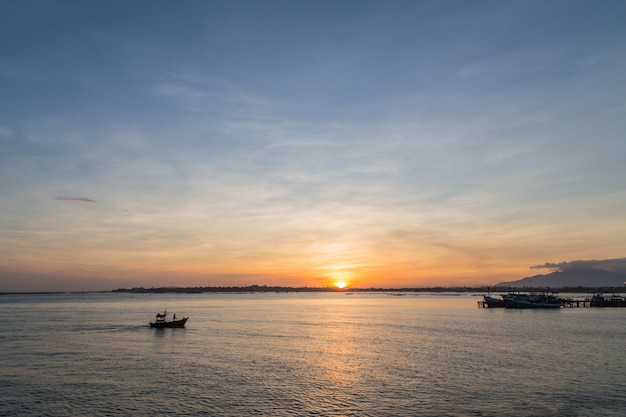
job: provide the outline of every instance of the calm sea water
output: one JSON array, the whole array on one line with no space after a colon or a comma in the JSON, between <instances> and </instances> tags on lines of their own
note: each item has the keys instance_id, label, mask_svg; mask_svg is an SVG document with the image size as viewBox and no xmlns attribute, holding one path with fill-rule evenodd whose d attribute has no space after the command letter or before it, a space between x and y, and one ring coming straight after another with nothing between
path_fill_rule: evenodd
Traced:
<instances>
[{"instance_id":1,"label":"calm sea water","mask_svg":"<svg viewBox=\"0 0 626 417\"><path fill-rule=\"evenodd\" d=\"M556 311L476 309L478 297L467 295L312 294L292 293L167 295L103 294L0 295L0 416L152 416L156 415L217 416L624 416L626 411L626 309L563 309ZM161 310L190 318L185 329L151 330L146 324Z\"/></svg>"}]
</instances>

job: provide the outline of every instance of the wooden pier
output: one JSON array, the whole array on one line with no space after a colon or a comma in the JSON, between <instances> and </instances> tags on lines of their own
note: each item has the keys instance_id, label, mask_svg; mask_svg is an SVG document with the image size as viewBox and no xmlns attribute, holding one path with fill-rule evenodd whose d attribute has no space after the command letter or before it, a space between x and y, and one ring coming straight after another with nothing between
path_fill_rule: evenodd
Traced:
<instances>
[{"instance_id":1,"label":"wooden pier","mask_svg":"<svg viewBox=\"0 0 626 417\"><path fill-rule=\"evenodd\" d=\"M582 308L592 307L592 299L590 298L581 299L567 298L562 298L563 306L565 308L575 308L584 307Z\"/></svg>"}]
</instances>

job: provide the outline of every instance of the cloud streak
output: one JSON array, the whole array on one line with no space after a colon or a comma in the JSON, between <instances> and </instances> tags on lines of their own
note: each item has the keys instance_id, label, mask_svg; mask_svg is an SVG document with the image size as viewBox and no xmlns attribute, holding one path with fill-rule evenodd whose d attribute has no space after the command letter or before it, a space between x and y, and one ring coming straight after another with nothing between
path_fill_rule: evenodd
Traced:
<instances>
[{"instance_id":1,"label":"cloud streak","mask_svg":"<svg viewBox=\"0 0 626 417\"><path fill-rule=\"evenodd\" d=\"M547 263L529 267L532 269L553 269L563 271L570 270L591 269L626 273L626 258L614 258L616 259L594 260L579 260L567 262L553 263Z\"/></svg>"},{"instance_id":2,"label":"cloud streak","mask_svg":"<svg viewBox=\"0 0 626 417\"><path fill-rule=\"evenodd\" d=\"M58 196L53 198L56 200L61 201L73 201L77 202L94 203L98 203L98 201L96 200L91 199L82 197L72 197Z\"/></svg>"}]
</instances>

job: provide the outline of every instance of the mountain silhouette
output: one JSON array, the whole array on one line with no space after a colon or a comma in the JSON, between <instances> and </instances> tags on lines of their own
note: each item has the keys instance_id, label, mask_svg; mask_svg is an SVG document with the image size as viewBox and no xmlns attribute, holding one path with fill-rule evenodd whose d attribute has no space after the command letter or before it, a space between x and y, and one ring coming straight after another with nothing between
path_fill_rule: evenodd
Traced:
<instances>
[{"instance_id":1,"label":"mountain silhouette","mask_svg":"<svg viewBox=\"0 0 626 417\"><path fill-rule=\"evenodd\" d=\"M551 288L572 287L621 287L625 286L626 278L626 274L615 272L593 269L569 269L571 270L559 271L544 275L537 275L510 282L504 282L497 284L497 286L510 287L547 287Z\"/></svg>"}]
</instances>

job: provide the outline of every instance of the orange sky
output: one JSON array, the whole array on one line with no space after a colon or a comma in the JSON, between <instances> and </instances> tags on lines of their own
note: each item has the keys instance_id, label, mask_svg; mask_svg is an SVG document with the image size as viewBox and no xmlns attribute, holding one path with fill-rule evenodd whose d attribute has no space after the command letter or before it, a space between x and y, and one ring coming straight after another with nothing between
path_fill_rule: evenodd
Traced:
<instances>
[{"instance_id":1,"label":"orange sky","mask_svg":"<svg viewBox=\"0 0 626 417\"><path fill-rule=\"evenodd\" d=\"M144 220L141 215L109 208L104 203L66 202L51 201L49 214L30 221L42 231L27 233L5 233L4 250L0 256L4 290L101 290L139 286L245 286L254 284L288 286L327 286L341 280L353 287L416 287L423 286L488 285L542 273L528 267L548 261L561 262L566 255L568 259L601 258L603 254L619 258L621 246L617 235L607 232L613 219L605 219L606 228L598 227L599 221L586 229L581 225L564 233L564 224L532 228L532 219L521 221L521 225L505 227L487 221L479 216L473 217L471 227L456 222L438 227L403 226L413 223L399 212L378 219L362 211L356 219L346 217L336 224L317 218L292 224L266 218L246 222L244 226L225 218L217 228L210 222L204 224L184 219L160 230L153 230L153 224L164 224L165 220ZM590 252L585 242L590 239L596 242L597 253ZM66 222L57 221L63 211Z\"/></svg>"}]
</instances>

